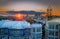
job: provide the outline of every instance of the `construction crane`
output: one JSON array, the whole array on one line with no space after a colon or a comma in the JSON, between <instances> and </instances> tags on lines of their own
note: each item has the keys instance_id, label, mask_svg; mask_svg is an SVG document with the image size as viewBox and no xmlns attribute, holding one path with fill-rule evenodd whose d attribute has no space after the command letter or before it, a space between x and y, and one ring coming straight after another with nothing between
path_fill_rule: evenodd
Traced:
<instances>
[{"instance_id":1,"label":"construction crane","mask_svg":"<svg viewBox=\"0 0 60 39\"><path fill-rule=\"evenodd\" d=\"M52 11L53 11L51 3L53 2L51 1L50 0L47 10L48 20L51 20L52 18Z\"/></svg>"}]
</instances>

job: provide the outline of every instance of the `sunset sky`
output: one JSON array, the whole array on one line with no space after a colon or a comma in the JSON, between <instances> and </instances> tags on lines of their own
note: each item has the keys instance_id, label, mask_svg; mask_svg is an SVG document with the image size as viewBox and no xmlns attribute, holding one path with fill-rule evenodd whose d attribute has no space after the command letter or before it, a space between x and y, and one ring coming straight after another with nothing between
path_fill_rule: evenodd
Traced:
<instances>
[{"instance_id":1,"label":"sunset sky","mask_svg":"<svg viewBox=\"0 0 60 39\"><path fill-rule=\"evenodd\" d=\"M0 11L4 11L5 10L10 11L14 10L12 11L23 11L21 10L30 11L37 11L41 12L42 11L46 12L47 8L50 6L51 7L53 11L52 10L52 15L56 15L60 16L60 0L32 0L34 1L30 0L25 1L27 0L23 1L9 1L7 4L3 5L4 8L3 9L1 8L2 6L0 6Z\"/></svg>"}]
</instances>

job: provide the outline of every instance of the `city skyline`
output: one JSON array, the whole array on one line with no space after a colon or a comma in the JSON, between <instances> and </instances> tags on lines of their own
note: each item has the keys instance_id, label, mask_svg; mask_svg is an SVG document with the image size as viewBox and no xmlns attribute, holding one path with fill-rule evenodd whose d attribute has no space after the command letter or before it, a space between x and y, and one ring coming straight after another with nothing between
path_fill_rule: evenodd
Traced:
<instances>
[{"instance_id":1,"label":"city skyline","mask_svg":"<svg viewBox=\"0 0 60 39\"><path fill-rule=\"evenodd\" d=\"M6 5L2 7L5 7L6 9L5 10L9 11L7 10L9 10L13 11L11 10L18 11L23 10L27 10L30 11L28 10L34 11L34 10L38 12L43 11L47 12L47 8L50 7L52 8L52 15L55 15L60 16L60 7L59 3L60 5L60 0L40 0L39 2L35 1L27 1L15 2L10 2ZM0 12L1 10L4 11L4 10L5 9L1 9ZM7 9L7 8L8 8L9 9Z\"/></svg>"}]
</instances>

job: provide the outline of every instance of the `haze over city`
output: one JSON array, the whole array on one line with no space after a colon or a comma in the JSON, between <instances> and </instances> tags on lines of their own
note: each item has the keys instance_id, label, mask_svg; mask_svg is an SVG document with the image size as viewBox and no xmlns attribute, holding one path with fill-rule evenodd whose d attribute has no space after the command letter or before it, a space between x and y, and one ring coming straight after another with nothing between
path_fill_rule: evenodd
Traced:
<instances>
[{"instance_id":1,"label":"haze over city","mask_svg":"<svg viewBox=\"0 0 60 39\"><path fill-rule=\"evenodd\" d=\"M60 7L59 3L60 5L60 0L37 0L39 1L33 0L34 1L30 0L32 1L28 0L26 1L13 1L7 2L9 3L2 6L0 6L0 11L25 11L23 10L28 11L35 11L39 12L44 11L42 12L47 12L47 8L50 7L48 8L52 8L52 15L60 16ZM5 8L5 9L4 10L4 8Z\"/></svg>"}]
</instances>

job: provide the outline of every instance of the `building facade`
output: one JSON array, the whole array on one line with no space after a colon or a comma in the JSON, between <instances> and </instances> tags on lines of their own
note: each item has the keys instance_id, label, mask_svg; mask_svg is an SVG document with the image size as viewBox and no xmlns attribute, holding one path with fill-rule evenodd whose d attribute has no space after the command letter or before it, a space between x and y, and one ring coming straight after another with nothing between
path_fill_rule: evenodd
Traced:
<instances>
[{"instance_id":1,"label":"building facade","mask_svg":"<svg viewBox=\"0 0 60 39\"><path fill-rule=\"evenodd\" d=\"M20 22L16 21L12 21L6 20L5 21L1 21L1 22L0 26L1 24L0 29L0 39L42 39L43 38L42 34L43 36L42 29L42 24L38 23L36 23L30 24L25 21L18 21ZM8 24L7 25L7 23L8 23ZM21 23L22 23L22 24L21 25ZM26 24L23 24L24 23ZM14 27L13 28L13 26L14 26Z\"/></svg>"},{"instance_id":2,"label":"building facade","mask_svg":"<svg viewBox=\"0 0 60 39\"><path fill-rule=\"evenodd\" d=\"M49 25L47 30L49 31L47 32L48 34L47 33L48 38L46 39L60 39L60 23L58 22L48 22Z\"/></svg>"}]
</instances>

